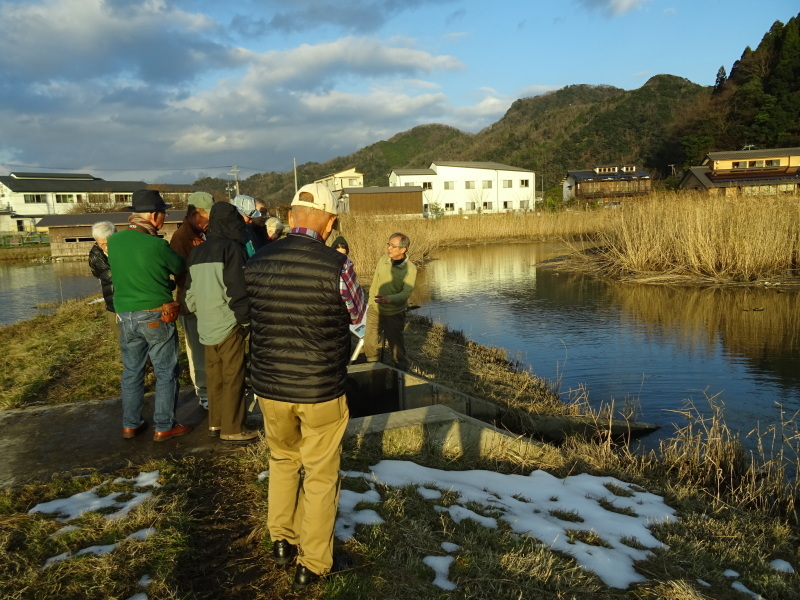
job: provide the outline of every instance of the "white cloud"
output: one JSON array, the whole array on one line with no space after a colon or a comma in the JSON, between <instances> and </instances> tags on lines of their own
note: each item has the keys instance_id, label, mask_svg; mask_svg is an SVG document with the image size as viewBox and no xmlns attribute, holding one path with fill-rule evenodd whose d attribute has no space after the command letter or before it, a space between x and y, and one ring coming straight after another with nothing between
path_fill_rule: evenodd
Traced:
<instances>
[{"instance_id":1,"label":"white cloud","mask_svg":"<svg viewBox=\"0 0 800 600\"><path fill-rule=\"evenodd\" d=\"M581 4L590 9L602 11L609 16L618 16L640 8L646 4L649 0L576 0Z\"/></svg>"}]
</instances>

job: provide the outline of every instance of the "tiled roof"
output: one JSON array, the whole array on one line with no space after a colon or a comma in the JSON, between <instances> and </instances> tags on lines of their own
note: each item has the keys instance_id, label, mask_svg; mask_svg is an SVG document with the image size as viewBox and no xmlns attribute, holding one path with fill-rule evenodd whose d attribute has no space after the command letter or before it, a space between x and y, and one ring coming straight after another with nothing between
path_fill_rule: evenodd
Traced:
<instances>
[{"instance_id":1,"label":"tiled roof","mask_svg":"<svg viewBox=\"0 0 800 600\"><path fill-rule=\"evenodd\" d=\"M571 176L578 182L590 181L594 180L598 181L642 179L651 179L647 171L639 170L632 173L628 172L604 173L599 174L592 170L583 170L581 171L569 171L566 176Z\"/></svg>"},{"instance_id":2,"label":"tiled roof","mask_svg":"<svg viewBox=\"0 0 800 600\"><path fill-rule=\"evenodd\" d=\"M344 192L349 195L358 194L381 193L394 193L409 192L422 191L422 186L395 186L381 187L375 186L373 187L352 187L344 188Z\"/></svg>"},{"instance_id":3,"label":"tiled roof","mask_svg":"<svg viewBox=\"0 0 800 600\"><path fill-rule=\"evenodd\" d=\"M431 169L393 169L393 172L397 175L426 175L435 176L436 172Z\"/></svg>"},{"instance_id":4,"label":"tiled roof","mask_svg":"<svg viewBox=\"0 0 800 600\"><path fill-rule=\"evenodd\" d=\"M50 215L45 216L37 223L37 227L82 226L90 226L99 221L109 221L117 225L127 225L131 212L115 212L111 213L96 213L74 214ZM181 222L186 214L186 210L168 210L165 219L165 223Z\"/></svg>"},{"instance_id":5,"label":"tiled roof","mask_svg":"<svg viewBox=\"0 0 800 600\"><path fill-rule=\"evenodd\" d=\"M138 190L147 188L148 184L142 181L108 181L97 178L86 179L68 178L52 178L45 177L39 178L27 177L34 174L28 174L23 178L16 177L17 173L9 176L0 176L0 182L15 193L105 193L109 192L122 193L131 193Z\"/></svg>"},{"instance_id":6,"label":"tiled roof","mask_svg":"<svg viewBox=\"0 0 800 600\"><path fill-rule=\"evenodd\" d=\"M431 165L479 169L517 171L532 173L532 170L503 164L494 162L480 162L444 161L440 162L434 161Z\"/></svg>"},{"instance_id":7,"label":"tiled roof","mask_svg":"<svg viewBox=\"0 0 800 600\"><path fill-rule=\"evenodd\" d=\"M786 148L732 151L708 152L707 157L711 160L728 160L772 157L795 156L800 156L800 147Z\"/></svg>"}]
</instances>

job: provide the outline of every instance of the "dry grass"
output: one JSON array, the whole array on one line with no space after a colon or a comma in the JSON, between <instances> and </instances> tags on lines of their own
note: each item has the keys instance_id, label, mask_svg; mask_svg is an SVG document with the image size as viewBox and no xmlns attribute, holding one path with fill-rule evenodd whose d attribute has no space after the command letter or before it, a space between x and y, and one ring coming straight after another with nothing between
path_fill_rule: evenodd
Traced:
<instances>
[{"instance_id":1,"label":"dry grass","mask_svg":"<svg viewBox=\"0 0 800 600\"><path fill-rule=\"evenodd\" d=\"M38 245L36 246L16 247L4 248L0 248L0 264L7 264L22 263L40 259L50 259L50 249L49 245Z\"/></svg>"},{"instance_id":2,"label":"dry grass","mask_svg":"<svg viewBox=\"0 0 800 600\"><path fill-rule=\"evenodd\" d=\"M416 263L420 263L438 248L463 244L507 242L518 241L579 240L592 237L607 228L612 211L574 212L544 212L536 213L471 215L467 217L447 217L440 219L411 219L401 221L373 216L344 216L340 218L340 232L348 241L352 258L363 284L369 282L378 258L384 252L389 236L396 232L403 232L412 240L408 256Z\"/></svg>"},{"instance_id":3,"label":"dry grass","mask_svg":"<svg viewBox=\"0 0 800 600\"><path fill-rule=\"evenodd\" d=\"M800 204L796 197L736 197L728 198L696 194L662 194L653 195L641 201L627 203L622 210L610 211L608 226L596 239L601 251L583 256L592 268L614 277L667 281L695 280L713 282L746 282L794 275L800 253Z\"/></svg>"}]
</instances>

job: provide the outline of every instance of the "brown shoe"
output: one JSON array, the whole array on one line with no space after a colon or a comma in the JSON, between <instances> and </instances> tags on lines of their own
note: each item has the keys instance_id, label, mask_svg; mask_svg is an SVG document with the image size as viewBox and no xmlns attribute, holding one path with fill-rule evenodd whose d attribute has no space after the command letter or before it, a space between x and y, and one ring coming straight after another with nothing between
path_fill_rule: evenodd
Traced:
<instances>
[{"instance_id":1,"label":"brown shoe","mask_svg":"<svg viewBox=\"0 0 800 600\"><path fill-rule=\"evenodd\" d=\"M221 434L220 439L225 442L232 443L241 443L239 444L249 443L255 441L259 438L259 434L257 431L243 430L239 433L233 434Z\"/></svg>"},{"instance_id":2,"label":"brown shoe","mask_svg":"<svg viewBox=\"0 0 800 600\"><path fill-rule=\"evenodd\" d=\"M147 429L148 425L147 421L144 421L141 425L135 428L123 428L123 438L130 439L134 438Z\"/></svg>"},{"instance_id":3,"label":"brown shoe","mask_svg":"<svg viewBox=\"0 0 800 600\"><path fill-rule=\"evenodd\" d=\"M187 434L192 431L192 427L188 425L175 424L170 430L162 432L154 432L154 442L161 442L169 440L169 439Z\"/></svg>"}]
</instances>

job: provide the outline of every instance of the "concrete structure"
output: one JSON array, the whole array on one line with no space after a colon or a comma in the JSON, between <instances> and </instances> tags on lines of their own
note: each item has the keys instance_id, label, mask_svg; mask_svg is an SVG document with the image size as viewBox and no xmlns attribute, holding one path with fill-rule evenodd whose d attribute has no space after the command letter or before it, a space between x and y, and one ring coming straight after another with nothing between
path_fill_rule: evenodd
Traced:
<instances>
[{"instance_id":1,"label":"concrete structure","mask_svg":"<svg viewBox=\"0 0 800 600\"><path fill-rule=\"evenodd\" d=\"M574 171L568 172L561 181L562 187L562 200L566 202L577 199L581 204L596 204L608 206L615 206L625 199L645 195L651 191L651 180L649 175L646 171L638 169L635 165L607 165L596 167L592 170Z\"/></svg>"},{"instance_id":2,"label":"concrete structure","mask_svg":"<svg viewBox=\"0 0 800 600\"><path fill-rule=\"evenodd\" d=\"M134 191L148 187L146 183L141 181L107 181L88 174L53 173L28 173L14 172L7 176L0 176L0 231L36 231L39 219L47 215L64 214L70 212L76 203L118 204L122 205L129 204Z\"/></svg>"},{"instance_id":3,"label":"concrete structure","mask_svg":"<svg viewBox=\"0 0 800 600\"><path fill-rule=\"evenodd\" d=\"M60 215L52 215L44 217L38 222L38 227L47 228L49 232L51 256L55 258L63 258L86 259L89 251L94 243L91 233L92 224L101 221L109 221L115 224L118 231L127 226L130 212L115 212L113 213L95 213ZM158 235L169 241L186 214L186 210L171 210L167 212L164 224Z\"/></svg>"},{"instance_id":4,"label":"concrete structure","mask_svg":"<svg viewBox=\"0 0 800 600\"><path fill-rule=\"evenodd\" d=\"M445 215L462 214L497 213L533 209L535 205L535 172L524 169L492 162L461 162L441 161L433 162L428 169L395 169L390 173L389 182L390 187L421 186L423 195L423 214L440 213Z\"/></svg>"},{"instance_id":5,"label":"concrete structure","mask_svg":"<svg viewBox=\"0 0 800 600\"><path fill-rule=\"evenodd\" d=\"M680 188L684 190L702 191L723 196L740 195L762 195L799 194L800 188L800 147L759 150L749 150L708 153L700 166L691 167L680 181Z\"/></svg>"},{"instance_id":6,"label":"concrete structure","mask_svg":"<svg viewBox=\"0 0 800 600\"><path fill-rule=\"evenodd\" d=\"M316 183L321 183L327 187L330 191L340 190L347 188L363 187L364 183L363 173L356 172L355 167L351 168L327 175L314 181Z\"/></svg>"}]
</instances>

